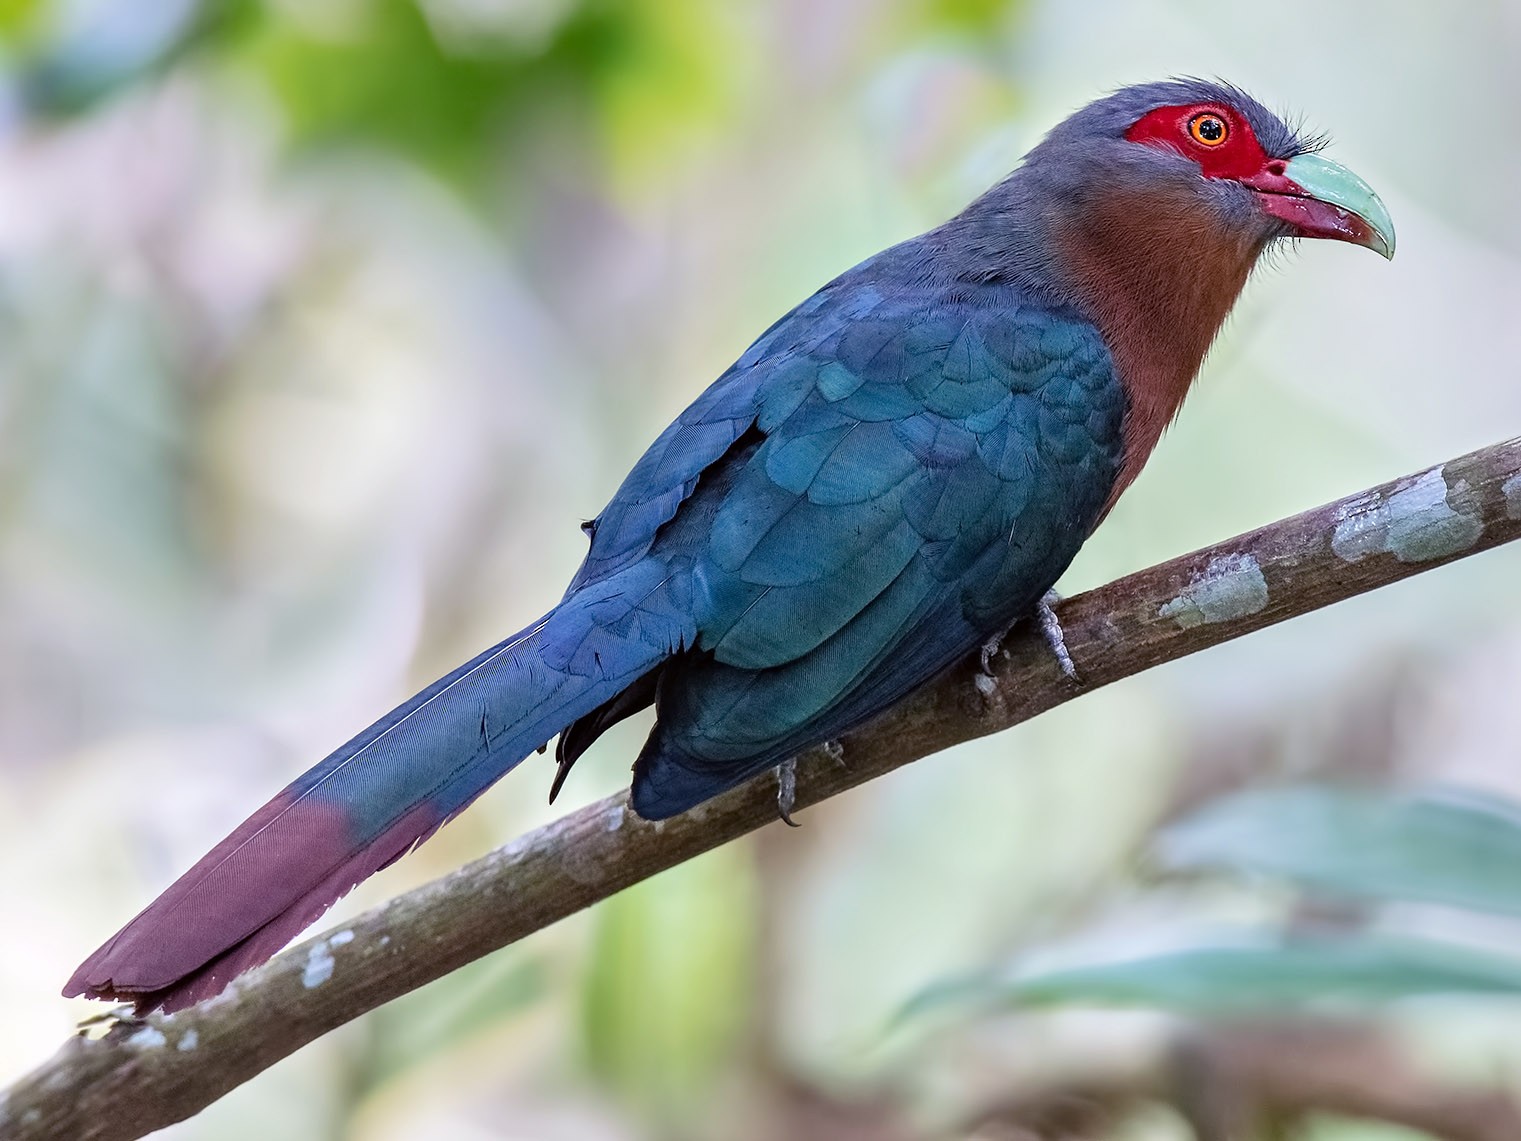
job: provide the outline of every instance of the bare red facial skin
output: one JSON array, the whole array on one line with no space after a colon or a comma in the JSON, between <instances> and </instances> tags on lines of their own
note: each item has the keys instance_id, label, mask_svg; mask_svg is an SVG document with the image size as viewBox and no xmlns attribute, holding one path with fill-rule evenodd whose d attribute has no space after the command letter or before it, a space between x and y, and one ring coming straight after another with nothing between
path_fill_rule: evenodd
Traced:
<instances>
[{"instance_id":1,"label":"bare red facial skin","mask_svg":"<svg viewBox=\"0 0 1521 1141\"><path fill-rule=\"evenodd\" d=\"M1243 181L1252 176L1267 172L1272 163L1281 175L1284 164L1281 160L1270 160L1263 150L1248 122L1228 106L1212 103L1157 108L1142 117L1126 131L1126 139L1133 142L1168 147L1198 162L1205 177ZM1217 116L1227 126L1227 135L1219 145L1210 146L1195 140L1190 134L1189 123L1197 117L1204 114Z\"/></svg>"}]
</instances>

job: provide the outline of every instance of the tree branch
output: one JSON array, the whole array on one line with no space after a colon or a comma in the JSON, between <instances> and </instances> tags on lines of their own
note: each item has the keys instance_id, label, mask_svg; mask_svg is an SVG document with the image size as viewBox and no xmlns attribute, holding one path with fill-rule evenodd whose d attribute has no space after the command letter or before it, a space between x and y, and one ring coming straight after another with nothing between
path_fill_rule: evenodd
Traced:
<instances>
[{"instance_id":1,"label":"tree branch","mask_svg":"<svg viewBox=\"0 0 1521 1141\"><path fill-rule=\"evenodd\" d=\"M233 983L224 994L188 1011L119 1025L101 1039L76 1037L0 1101L0 1138L124 1141L182 1120L324 1033L382 1004L678 863L777 820L775 784L761 778L679 818L657 825L636 818L624 794L604 799L522 837L450 875L372 910L337 932L298 945ZM949 746L1002 730L1091 690L1269 625L1521 537L1521 439L1514 439L1137 573L1069 600L1058 609L1082 683L1067 681L1046 646L1028 630L1011 639L993 663L994 678L980 677L976 654L844 742L843 761L818 751L800 763L796 803L804 808Z\"/></svg>"}]
</instances>

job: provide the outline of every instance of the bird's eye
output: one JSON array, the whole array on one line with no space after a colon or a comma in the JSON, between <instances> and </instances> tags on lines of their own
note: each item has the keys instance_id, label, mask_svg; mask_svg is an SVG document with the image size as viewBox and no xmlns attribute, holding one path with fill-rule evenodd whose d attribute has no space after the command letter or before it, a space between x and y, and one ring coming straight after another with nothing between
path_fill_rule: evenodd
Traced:
<instances>
[{"instance_id":1,"label":"bird's eye","mask_svg":"<svg viewBox=\"0 0 1521 1141\"><path fill-rule=\"evenodd\" d=\"M1216 147L1225 142L1228 135L1228 126L1221 116L1211 113L1203 113L1193 117L1188 124L1189 134L1193 140L1207 147Z\"/></svg>"}]
</instances>

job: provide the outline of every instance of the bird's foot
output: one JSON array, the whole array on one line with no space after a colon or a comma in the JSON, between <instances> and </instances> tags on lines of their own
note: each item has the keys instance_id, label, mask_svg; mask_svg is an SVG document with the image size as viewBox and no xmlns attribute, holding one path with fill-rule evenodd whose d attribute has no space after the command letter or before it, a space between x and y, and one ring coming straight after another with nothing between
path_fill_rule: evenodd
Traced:
<instances>
[{"instance_id":1,"label":"bird's foot","mask_svg":"<svg viewBox=\"0 0 1521 1141\"><path fill-rule=\"evenodd\" d=\"M778 810L781 820L789 827L801 827L790 817L796 801L797 757L792 757L778 765L775 770L778 782Z\"/></svg>"},{"instance_id":2,"label":"bird's foot","mask_svg":"<svg viewBox=\"0 0 1521 1141\"><path fill-rule=\"evenodd\" d=\"M827 740L819 747L836 766L846 767L845 748L840 740Z\"/></svg>"},{"instance_id":3,"label":"bird's foot","mask_svg":"<svg viewBox=\"0 0 1521 1141\"><path fill-rule=\"evenodd\" d=\"M1035 605L1033 614L1042 638L1055 656L1064 676L1075 682L1082 682L1074 662L1067 648L1061 623L1053 608L1062 598L1053 590L1047 592ZM975 686L984 699L990 699L998 686L992 665L1009 632L1003 631L984 643L980 651L980 668L974 680Z\"/></svg>"},{"instance_id":4,"label":"bird's foot","mask_svg":"<svg viewBox=\"0 0 1521 1141\"><path fill-rule=\"evenodd\" d=\"M1043 638L1054 654L1064 674L1075 683L1081 681L1074 662L1065 644L1064 633L1059 619L1054 610L1054 605L1061 601L1061 596L1054 590L1049 590L1036 604L1035 615Z\"/></svg>"}]
</instances>

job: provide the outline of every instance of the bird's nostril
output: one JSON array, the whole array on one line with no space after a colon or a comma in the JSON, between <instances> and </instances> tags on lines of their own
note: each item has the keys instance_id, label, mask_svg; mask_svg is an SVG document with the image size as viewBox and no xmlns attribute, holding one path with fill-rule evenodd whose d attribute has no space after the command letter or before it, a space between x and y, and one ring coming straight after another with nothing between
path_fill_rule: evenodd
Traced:
<instances>
[{"instance_id":1,"label":"bird's nostril","mask_svg":"<svg viewBox=\"0 0 1521 1141\"><path fill-rule=\"evenodd\" d=\"M1286 164L1281 161L1273 161L1268 166L1269 173L1275 176L1281 176L1285 174L1286 170Z\"/></svg>"}]
</instances>

